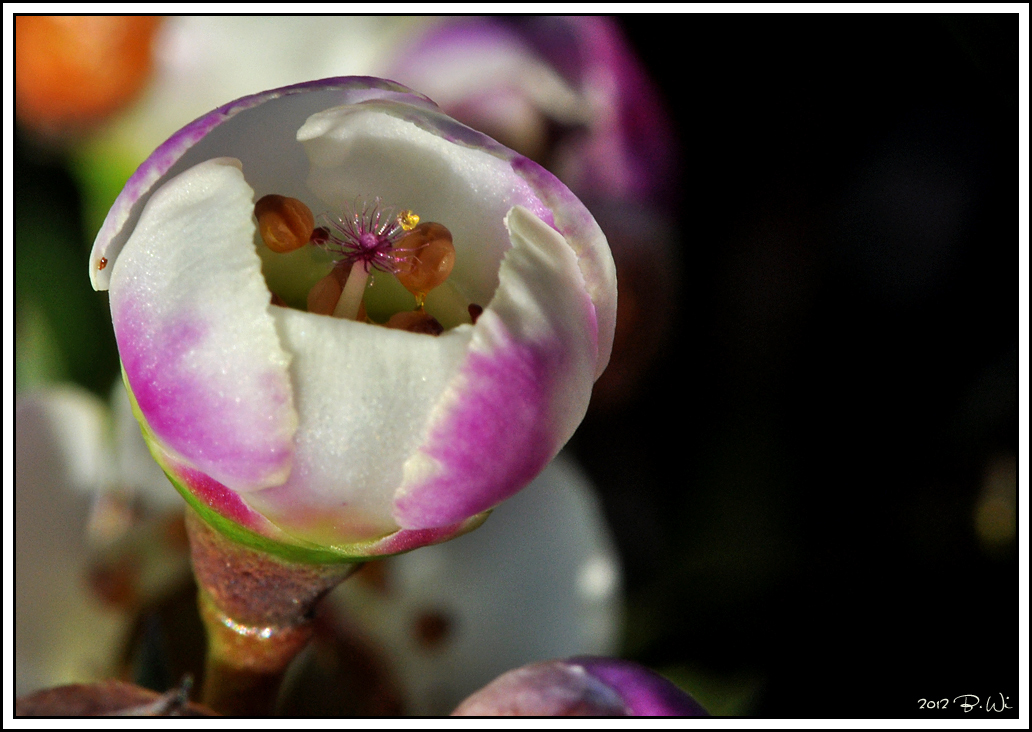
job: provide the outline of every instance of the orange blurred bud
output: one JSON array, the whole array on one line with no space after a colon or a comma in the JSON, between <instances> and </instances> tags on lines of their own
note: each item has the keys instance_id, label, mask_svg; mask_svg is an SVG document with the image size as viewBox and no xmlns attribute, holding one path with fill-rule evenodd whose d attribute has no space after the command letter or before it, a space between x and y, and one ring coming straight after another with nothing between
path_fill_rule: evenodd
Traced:
<instances>
[{"instance_id":1,"label":"orange blurred bud","mask_svg":"<svg viewBox=\"0 0 1032 732\"><path fill-rule=\"evenodd\" d=\"M16 16L16 114L20 123L31 130L48 135L64 135L98 123L131 100L143 86L150 74L152 66L152 46L161 17L151 16Z\"/></svg>"}]
</instances>

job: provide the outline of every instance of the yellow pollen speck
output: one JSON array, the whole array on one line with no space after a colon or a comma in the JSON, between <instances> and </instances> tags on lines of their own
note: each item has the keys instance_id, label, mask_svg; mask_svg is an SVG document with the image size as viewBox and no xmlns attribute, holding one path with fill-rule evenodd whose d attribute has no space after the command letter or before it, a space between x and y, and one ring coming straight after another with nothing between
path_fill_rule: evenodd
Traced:
<instances>
[{"instance_id":1,"label":"yellow pollen speck","mask_svg":"<svg viewBox=\"0 0 1032 732\"><path fill-rule=\"evenodd\" d=\"M416 227L419 223L420 217L410 210L402 210L398 216L398 220L404 231L410 231Z\"/></svg>"}]
</instances>

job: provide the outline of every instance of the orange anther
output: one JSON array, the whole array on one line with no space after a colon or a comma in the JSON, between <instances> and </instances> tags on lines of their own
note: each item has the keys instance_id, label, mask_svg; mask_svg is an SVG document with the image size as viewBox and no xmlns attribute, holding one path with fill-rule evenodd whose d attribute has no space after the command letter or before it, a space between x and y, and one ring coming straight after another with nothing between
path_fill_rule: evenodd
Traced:
<instances>
[{"instance_id":1,"label":"orange anther","mask_svg":"<svg viewBox=\"0 0 1032 732\"><path fill-rule=\"evenodd\" d=\"M405 262L401 264L397 277L401 284L421 301L431 290L445 281L452 271L455 261L455 252L450 231L444 226L435 222L427 222L418 225L398 241L395 247L396 254L405 255Z\"/></svg>"},{"instance_id":2,"label":"orange anther","mask_svg":"<svg viewBox=\"0 0 1032 732\"><path fill-rule=\"evenodd\" d=\"M405 330L411 332L428 334L436 336L441 334L444 328L434 317L423 311L405 311L397 313L390 318L385 325L387 328Z\"/></svg>"},{"instance_id":3,"label":"orange anther","mask_svg":"<svg viewBox=\"0 0 1032 732\"><path fill-rule=\"evenodd\" d=\"M314 230L314 217L310 209L298 199L271 194L261 198L255 205L255 214L262 239L269 249L278 253L287 253L298 249L308 243Z\"/></svg>"}]
</instances>

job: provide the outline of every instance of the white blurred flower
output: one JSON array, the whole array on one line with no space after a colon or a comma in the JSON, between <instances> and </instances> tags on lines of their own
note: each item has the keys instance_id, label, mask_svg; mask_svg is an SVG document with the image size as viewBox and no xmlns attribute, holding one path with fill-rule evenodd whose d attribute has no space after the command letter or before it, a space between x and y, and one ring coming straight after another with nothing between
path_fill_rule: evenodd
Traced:
<instances>
[{"instance_id":1,"label":"white blurred flower","mask_svg":"<svg viewBox=\"0 0 1032 732\"><path fill-rule=\"evenodd\" d=\"M561 453L532 484L500 506L480 529L446 543L374 563L327 598L345 623L355 628L384 653L406 696L409 714L448 714L463 698L507 670L541 659L579 655L614 655L618 649L622 623L621 572L616 552L590 483L573 460Z\"/></svg>"},{"instance_id":2,"label":"white blurred flower","mask_svg":"<svg viewBox=\"0 0 1032 732\"><path fill-rule=\"evenodd\" d=\"M100 550L125 533L135 521L132 505L139 505L145 514L158 514L182 503L150 456L129 407L124 388L118 383L114 392L117 403L113 410L98 397L78 387L64 386L18 396L16 411L15 572L15 652L16 694L21 695L43 687L105 678L115 671L116 654L131 622L124 610L104 603L90 585L90 574ZM135 578L138 592L154 592L174 568L164 563Z\"/></svg>"},{"instance_id":3,"label":"white blurred flower","mask_svg":"<svg viewBox=\"0 0 1032 732\"><path fill-rule=\"evenodd\" d=\"M238 16L172 16L162 24L155 42L155 73L147 91L134 106L118 118L93 142L103 149L132 160L132 168L140 163L161 143L186 124L230 100L274 88L317 79L348 75L373 75L386 64L384 59L405 45L406 37L435 20L428 18L359 16L307 16L285 17Z\"/></svg>"}]
</instances>

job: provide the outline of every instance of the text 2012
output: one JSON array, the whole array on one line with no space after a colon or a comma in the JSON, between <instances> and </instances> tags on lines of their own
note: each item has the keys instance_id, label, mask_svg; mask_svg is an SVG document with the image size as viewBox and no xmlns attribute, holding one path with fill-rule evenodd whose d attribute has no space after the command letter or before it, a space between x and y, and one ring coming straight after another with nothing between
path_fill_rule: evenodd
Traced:
<instances>
[{"instance_id":1,"label":"text 2012","mask_svg":"<svg viewBox=\"0 0 1032 732\"><path fill-rule=\"evenodd\" d=\"M922 698L918 700L919 709L938 710L946 710L952 704L960 707L964 713L969 713L975 709L982 708L987 712L1000 712L1013 708L1006 703L1010 698L1001 693L986 698L983 703L979 696L968 694L957 696L951 700L947 698L937 699L930 699Z\"/></svg>"}]
</instances>

